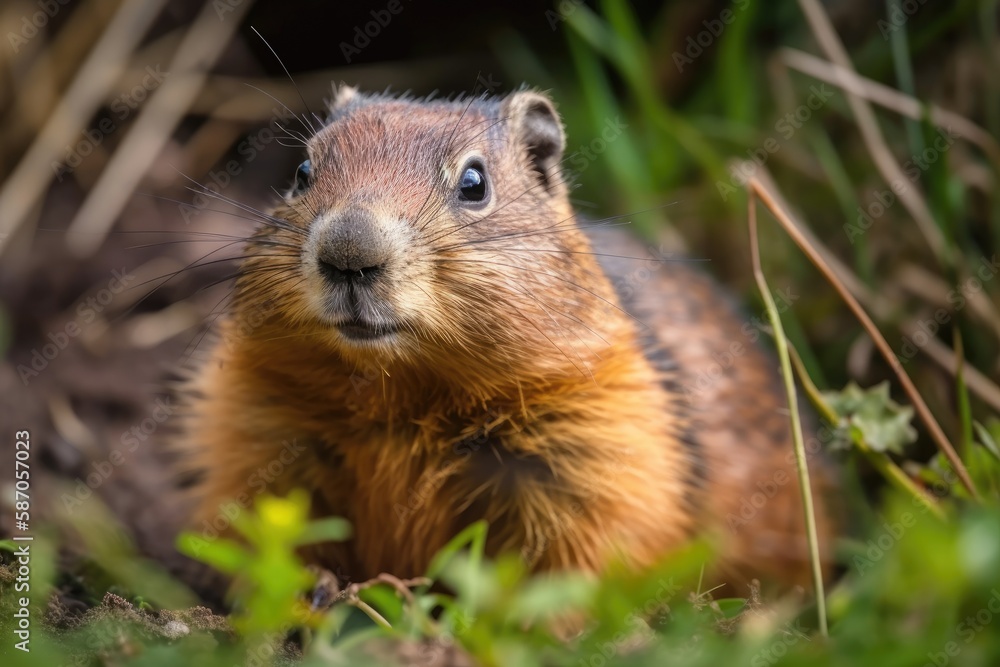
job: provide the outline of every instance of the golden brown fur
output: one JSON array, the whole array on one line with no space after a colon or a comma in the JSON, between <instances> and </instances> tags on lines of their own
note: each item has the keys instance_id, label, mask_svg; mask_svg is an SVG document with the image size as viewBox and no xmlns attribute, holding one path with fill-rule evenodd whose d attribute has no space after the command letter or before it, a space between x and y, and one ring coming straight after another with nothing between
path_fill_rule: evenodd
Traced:
<instances>
[{"instance_id":1,"label":"golden brown fur","mask_svg":"<svg viewBox=\"0 0 1000 667\"><path fill-rule=\"evenodd\" d=\"M596 251L575 220L560 172L563 133L549 101L538 93L520 92L498 101L436 102L361 96L348 89L335 100L330 123L309 141L312 182L273 212L276 222L260 227L237 283L233 313L191 387L185 443L191 463L203 472L195 524L210 523L230 499L303 487L312 493L316 513L345 516L355 525L351 542L315 549L310 559L357 580L385 571L400 576L421 575L438 549L472 520L488 519L490 552L519 551L534 569L571 568L599 571L616 555L644 567L701 532L722 538L724 577L763 576L792 584L806 581L803 526L783 398L773 360L745 340L740 321L709 281L680 263L656 264L650 280L624 301L613 286L631 261L608 258L603 268L596 254L644 255L627 237L602 236ZM315 269L326 240L345 219L357 220L380 253L379 270L364 288L330 284ZM455 184L469 158L482 161L492 194L483 209L455 199ZM397 326L399 330L375 341L350 340L339 329L345 307L375 328ZM780 471L789 477L745 525L733 525L743 502ZM685 391L736 340L746 348L706 389ZM820 497L821 539L829 547L831 526Z\"/></svg>"}]
</instances>

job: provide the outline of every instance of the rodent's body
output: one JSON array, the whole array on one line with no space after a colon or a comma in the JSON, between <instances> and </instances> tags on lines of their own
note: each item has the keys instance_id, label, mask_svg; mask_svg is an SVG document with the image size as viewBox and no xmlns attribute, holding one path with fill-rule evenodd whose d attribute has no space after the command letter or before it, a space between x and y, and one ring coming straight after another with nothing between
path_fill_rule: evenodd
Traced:
<instances>
[{"instance_id":1,"label":"rodent's body","mask_svg":"<svg viewBox=\"0 0 1000 667\"><path fill-rule=\"evenodd\" d=\"M363 97L348 89L334 102L332 121L311 140L309 177L256 236L236 288L233 316L222 325L220 342L193 382L185 445L203 476L196 524L220 516L220 503L303 487L312 493L315 514L346 516L355 528L347 543L321 545L308 553L311 560L355 581L386 572L402 577L423 574L436 551L477 518L489 520L489 552L516 551L535 569L579 568L597 572L618 556L637 566L649 565L701 533L719 537L724 557L719 576L734 583L755 576L796 584L807 581L808 561L786 407L774 360L749 342L743 324L709 280L682 262L651 263L613 257L647 255L623 234L603 230L594 246L575 221L559 168L564 136L548 99L533 92L519 92L499 101L425 102ZM820 538L828 548L831 526L821 492L829 479L817 468ZM639 267L649 280L616 294L615 285Z\"/></svg>"}]
</instances>

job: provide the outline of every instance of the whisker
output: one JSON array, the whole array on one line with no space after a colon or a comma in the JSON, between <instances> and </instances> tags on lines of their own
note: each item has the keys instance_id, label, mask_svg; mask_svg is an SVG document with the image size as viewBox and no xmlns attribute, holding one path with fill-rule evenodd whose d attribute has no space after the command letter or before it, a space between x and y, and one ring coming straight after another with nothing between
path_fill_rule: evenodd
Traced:
<instances>
[{"instance_id":1,"label":"whisker","mask_svg":"<svg viewBox=\"0 0 1000 667\"><path fill-rule=\"evenodd\" d=\"M610 345L610 342L602 335L588 325L582 320L571 313L555 310L556 313L561 315L576 322L587 329L591 333L605 343ZM498 271L499 274L508 278L514 279L515 277L502 271ZM528 295L537 301L541 307L542 302L538 301L536 295ZM593 352L593 351L581 337L581 341ZM529 273L528 278L534 278L534 276ZM552 307L551 302L548 307ZM595 353L594 354L600 358L600 356ZM492 263L487 261L486 263Z\"/></svg>"},{"instance_id":2,"label":"whisker","mask_svg":"<svg viewBox=\"0 0 1000 667\"><path fill-rule=\"evenodd\" d=\"M313 332L299 332L282 336L278 336L261 339L262 342L269 342L277 340L282 340L292 338L297 338L310 336L325 335L329 332L325 331L315 331Z\"/></svg>"},{"instance_id":3,"label":"whisker","mask_svg":"<svg viewBox=\"0 0 1000 667\"><path fill-rule=\"evenodd\" d=\"M123 249L129 250L180 244L187 243L217 243L225 241L225 238L211 238L207 239L185 239L165 241L131 246L127 246ZM233 238L238 242L245 242L249 244L258 245L269 247L283 247L298 250L299 246L293 244L265 239L249 237L245 238L231 236L227 238Z\"/></svg>"},{"instance_id":4,"label":"whisker","mask_svg":"<svg viewBox=\"0 0 1000 667\"><path fill-rule=\"evenodd\" d=\"M273 226L304 235L304 231L296 227L289 221L273 216L244 203L216 192L175 168L178 174L198 188L184 187L189 191L222 201L251 214L260 222L269 223Z\"/></svg>"},{"instance_id":5,"label":"whisker","mask_svg":"<svg viewBox=\"0 0 1000 667\"><path fill-rule=\"evenodd\" d=\"M535 235L540 231L545 231L566 224L566 229L612 226L601 224L606 222L645 213L675 205L678 202L671 202L650 208L628 213L611 216L595 220L579 221L575 214L558 221L550 227L524 232L515 232L511 234L494 237L487 240L495 240L501 238L529 237ZM486 241L478 239L472 239L452 248ZM629 221L623 224L631 224Z\"/></svg>"},{"instance_id":6,"label":"whisker","mask_svg":"<svg viewBox=\"0 0 1000 667\"><path fill-rule=\"evenodd\" d=\"M251 84L244 82L244 86L245 85L263 94L271 99L280 105L302 124L304 128L309 130L313 136L315 134L315 130L307 122L308 119L304 119L297 114L283 102L275 96L260 88ZM302 137L304 141L308 141L306 137L300 133L296 133ZM305 102L303 98L302 100L305 107ZM296 84L292 81L293 86ZM299 95L301 100L301 92ZM259 33L256 34L260 37ZM253 32L256 32L255 28ZM267 44L266 40L264 43ZM263 42L263 38L261 37L261 38ZM290 80L292 78L289 76ZM287 75L287 69L286 72Z\"/></svg>"},{"instance_id":7,"label":"whisker","mask_svg":"<svg viewBox=\"0 0 1000 667\"><path fill-rule=\"evenodd\" d=\"M157 292L177 276L186 271L197 268L201 268L224 262L228 262L257 256L261 255L254 255L239 257L231 257L223 258L206 262L200 261L226 247L216 249L197 260L177 271L144 281L127 289L134 289L161 279L166 278L147 293L140 298L131 306L122 313L118 318L123 318L132 313ZM285 255L270 255L276 257L288 257ZM232 245L234 242L226 245Z\"/></svg>"},{"instance_id":8,"label":"whisker","mask_svg":"<svg viewBox=\"0 0 1000 667\"><path fill-rule=\"evenodd\" d=\"M254 27L250 28L261 40L265 44L282 68L295 89L307 113L313 116L316 121L322 124L322 120L317 117L309 108L301 91L283 62L268 42L263 37L259 31ZM304 116L306 123L314 136L316 134L316 130L313 126L308 116Z\"/></svg>"},{"instance_id":9,"label":"whisker","mask_svg":"<svg viewBox=\"0 0 1000 667\"><path fill-rule=\"evenodd\" d=\"M488 263L524 271L529 271L548 276L560 281L564 282L577 289L581 290L602 301L625 315L645 328L650 328L646 324L617 305L592 291L570 280L558 275L539 271L525 267L479 259L445 258L436 258L434 262L461 263Z\"/></svg>"},{"instance_id":10,"label":"whisker","mask_svg":"<svg viewBox=\"0 0 1000 667\"><path fill-rule=\"evenodd\" d=\"M518 291L533 299L546 314L556 327L562 331L566 328L560 325L539 298L527 291L515 286ZM586 368L592 380L596 381L590 368L583 359L579 352L574 350L577 357ZM593 354L595 353L577 332L572 332L582 344ZM599 357L599 355L594 355Z\"/></svg>"},{"instance_id":11,"label":"whisker","mask_svg":"<svg viewBox=\"0 0 1000 667\"><path fill-rule=\"evenodd\" d=\"M291 231L300 231L297 227L285 228L270 224L270 220L260 216L267 215L250 207L248 208L255 213L254 217L250 217L222 209L205 207L198 210L218 213L245 220ZM191 203L168 197L139 191L140 195L184 206L192 206ZM184 189L201 194L207 194L213 196L217 194L181 173L184 176L206 190L200 191L187 187ZM127 230L111 233L153 233L142 230ZM160 233L198 233L184 230L175 230L173 231L163 231ZM277 221L286 223L288 222L278 218L273 219Z\"/></svg>"},{"instance_id":12,"label":"whisker","mask_svg":"<svg viewBox=\"0 0 1000 667\"><path fill-rule=\"evenodd\" d=\"M280 136L276 138L289 140L293 142L293 145L287 147L294 147L299 146L305 148L308 144L308 137L299 131L287 127L277 120L275 122L276 127L285 133L285 136Z\"/></svg>"},{"instance_id":13,"label":"whisker","mask_svg":"<svg viewBox=\"0 0 1000 667\"><path fill-rule=\"evenodd\" d=\"M197 350L203 340L212 330L221 316L227 314L228 308L219 309L219 305L231 298L234 304L239 295L234 294L235 288L231 288L215 305L209 313L207 317L214 315L211 322L207 325L194 346L181 363L186 363ZM293 275L275 282L276 285L281 284L297 276ZM211 285L201 288L205 289L225 281L217 281ZM304 277L299 276L299 282L304 281ZM294 289L298 283L291 285L291 289ZM234 276L230 276L227 280L238 275L234 273Z\"/></svg>"},{"instance_id":14,"label":"whisker","mask_svg":"<svg viewBox=\"0 0 1000 667\"><path fill-rule=\"evenodd\" d=\"M494 302L498 301L513 310L515 314L529 324L553 346L559 353L563 355L570 364L583 375L585 375L584 371L569 356L564 349L560 346L514 303L500 295L491 292L487 292L484 288L482 298ZM494 340L498 347L502 348L498 341Z\"/></svg>"},{"instance_id":15,"label":"whisker","mask_svg":"<svg viewBox=\"0 0 1000 667\"><path fill-rule=\"evenodd\" d=\"M543 184L539 183L529 188L516 197L497 207L488 214L470 222L460 225L434 237L427 242L434 243L452 234L485 221L511 204L517 201L532 190Z\"/></svg>"},{"instance_id":16,"label":"whisker","mask_svg":"<svg viewBox=\"0 0 1000 667\"><path fill-rule=\"evenodd\" d=\"M188 186L184 189L227 203L258 217L258 222L264 223L270 226L281 229L304 236L305 232L288 221L268 214L253 207L223 195L210 189L185 175L180 174L197 185L201 190L196 189Z\"/></svg>"},{"instance_id":17,"label":"whisker","mask_svg":"<svg viewBox=\"0 0 1000 667\"><path fill-rule=\"evenodd\" d=\"M197 351L204 339L214 326L219 318L225 312L224 310L219 312L205 328L205 329L197 339L192 348L190 340L185 348L185 354L180 363L182 365L186 364ZM219 300L213 308L213 311L233 294L231 290ZM190 348L190 352L186 351ZM192 336L192 341L195 339Z\"/></svg>"},{"instance_id":18,"label":"whisker","mask_svg":"<svg viewBox=\"0 0 1000 667\"><path fill-rule=\"evenodd\" d=\"M177 234L218 237L222 239L249 240L253 237L245 237L213 232L204 232L184 230L113 230L108 232L110 234L122 235L129 234ZM68 233L64 229L38 228L37 231L41 231L61 233ZM74 232L74 234L96 234L93 232Z\"/></svg>"},{"instance_id":19,"label":"whisker","mask_svg":"<svg viewBox=\"0 0 1000 667\"><path fill-rule=\"evenodd\" d=\"M472 137L464 144L460 148L457 152L461 152L477 138L502 122L510 119L507 116L491 122L492 118L480 122L489 122L491 123L485 129ZM440 215L435 215L431 217L420 226L419 231L423 232L429 224L440 217ZM439 213L443 213L446 209L445 205L440 205L438 209ZM420 212L418 212L418 216L414 220L419 223ZM428 195L428 200L433 193L433 189ZM423 212L423 205L419 211ZM473 127L481 123L476 123ZM426 206L427 199L424 203Z\"/></svg>"},{"instance_id":20,"label":"whisker","mask_svg":"<svg viewBox=\"0 0 1000 667\"><path fill-rule=\"evenodd\" d=\"M650 261L662 263L677 262L707 262L712 260L705 258L662 258L630 256L602 253L540 248L516 248L504 247L502 252L542 252L566 254L587 255L600 257L615 258L642 261Z\"/></svg>"},{"instance_id":21,"label":"whisker","mask_svg":"<svg viewBox=\"0 0 1000 667\"><path fill-rule=\"evenodd\" d=\"M518 232L479 239L471 239L438 249L438 253L463 247L481 244L499 240L518 238L529 238L554 233L561 233L570 232L580 229L616 227L630 225L632 221L627 221L613 224L610 222L580 223L574 216L558 222L550 227L522 232Z\"/></svg>"},{"instance_id":22,"label":"whisker","mask_svg":"<svg viewBox=\"0 0 1000 667\"><path fill-rule=\"evenodd\" d=\"M451 141L462 121L476 99L471 97L458 120L455 124L445 144L445 154L450 153L451 147ZM419 221L424 209L432 196L434 192L433 188L429 188L427 196L418 211L414 219Z\"/></svg>"},{"instance_id":23,"label":"whisker","mask_svg":"<svg viewBox=\"0 0 1000 667\"><path fill-rule=\"evenodd\" d=\"M222 278L211 282L198 289L196 293L206 291L212 287L225 282L233 280L237 280L242 277L257 274L282 271L286 271L297 276L298 274L291 271L299 266L296 264L284 264L282 265L271 265L263 267L259 267L249 270L242 269L228 274Z\"/></svg>"}]
</instances>

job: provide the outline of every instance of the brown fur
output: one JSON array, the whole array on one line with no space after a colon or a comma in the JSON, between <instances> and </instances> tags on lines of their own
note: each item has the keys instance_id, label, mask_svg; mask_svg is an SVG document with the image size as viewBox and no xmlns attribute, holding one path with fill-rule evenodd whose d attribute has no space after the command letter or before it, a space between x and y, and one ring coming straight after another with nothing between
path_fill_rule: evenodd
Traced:
<instances>
[{"instance_id":1,"label":"brown fur","mask_svg":"<svg viewBox=\"0 0 1000 667\"><path fill-rule=\"evenodd\" d=\"M708 280L680 263L654 264L653 278L624 300L611 284L638 263L610 258L602 268L595 253L637 255L636 243L620 236L602 235L596 250L575 221L559 166L563 132L547 98L525 91L497 101L433 102L365 96L352 92L338 96L329 124L308 142L315 181L273 213L282 226L264 225L249 246L231 316L221 327L221 338L192 384L184 442L192 464L203 472L195 524L214 519L226 501L303 487L312 492L316 514L345 516L355 525L351 542L315 548L309 559L359 580L385 571L402 577L423 574L436 550L476 518L489 520L489 552L519 551L535 569L578 568L598 573L615 556L645 567L700 533L720 537L726 577L761 576L790 583L807 582L808 565L784 399L773 360L745 340L740 321ZM310 228L333 214L360 210L376 218L378 239L392 256L372 290L371 317L401 324L400 332L374 343L348 342L331 323L326 287L312 268L317 241ZM483 159L493 192L487 208L472 211L453 201L454 184L469 154ZM744 527L729 526L742 504L780 471L788 479ZM684 392L735 340L746 350L703 392ZM819 516L823 546L829 547L831 525L820 493ZM829 484L820 467L817 492Z\"/></svg>"}]
</instances>

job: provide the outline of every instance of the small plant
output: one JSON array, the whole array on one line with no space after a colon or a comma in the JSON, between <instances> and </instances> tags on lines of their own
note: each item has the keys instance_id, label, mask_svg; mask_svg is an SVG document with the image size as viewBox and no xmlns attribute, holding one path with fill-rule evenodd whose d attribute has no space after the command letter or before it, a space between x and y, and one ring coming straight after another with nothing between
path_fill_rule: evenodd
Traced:
<instances>
[{"instance_id":1,"label":"small plant","mask_svg":"<svg viewBox=\"0 0 1000 667\"><path fill-rule=\"evenodd\" d=\"M351 535L349 522L338 518L328 518L309 522L308 517L308 496L303 492L294 492L286 498L263 496L256 501L256 511L242 514L234 520L234 528L246 542L220 537L210 541L191 533L181 534L178 545L181 551L234 577L233 595L241 607L232 617L233 625L247 636L257 636L316 623L302 595L315 581L315 577L304 565L295 552L298 547L322 541L342 541Z\"/></svg>"}]
</instances>

